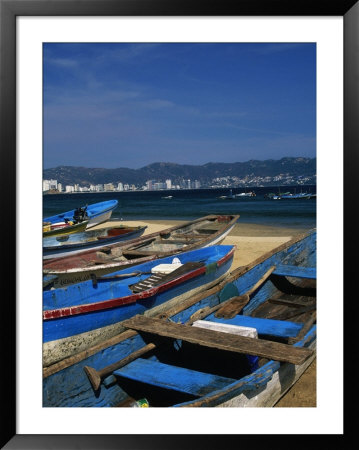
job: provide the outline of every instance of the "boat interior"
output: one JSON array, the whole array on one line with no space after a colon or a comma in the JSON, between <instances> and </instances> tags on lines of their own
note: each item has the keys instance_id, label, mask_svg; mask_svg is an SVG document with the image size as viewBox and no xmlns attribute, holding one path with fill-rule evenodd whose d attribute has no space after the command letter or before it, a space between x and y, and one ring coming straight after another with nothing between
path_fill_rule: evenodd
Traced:
<instances>
[{"instance_id":1,"label":"boat interior","mask_svg":"<svg viewBox=\"0 0 359 450\"><path fill-rule=\"evenodd\" d=\"M246 377L251 377L253 373L273 360L278 364L301 364L310 357L313 351L303 346L293 345L308 338L308 333L316 323L316 275L315 268L303 268L292 266L270 268L261 284L240 295L237 286L230 282L221 293L220 302L216 301L199 310L191 309L158 318L139 316L135 316L124 323L126 328L137 331L139 344L134 350L134 356L130 362L127 356L125 364L108 373L101 367L101 389L106 389L116 386L117 403L108 406L126 407L132 405L135 400L146 399L151 407L165 407L182 405L218 390L224 389ZM253 389L264 388L271 376L266 376L253 383ZM134 357L141 348L142 355Z\"/></svg>"}]
</instances>

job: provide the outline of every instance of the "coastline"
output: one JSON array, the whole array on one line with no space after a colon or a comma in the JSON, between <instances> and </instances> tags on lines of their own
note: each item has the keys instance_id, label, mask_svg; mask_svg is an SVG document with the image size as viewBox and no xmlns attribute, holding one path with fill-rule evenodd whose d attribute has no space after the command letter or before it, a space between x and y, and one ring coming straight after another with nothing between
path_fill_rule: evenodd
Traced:
<instances>
[{"instance_id":1,"label":"coastline","mask_svg":"<svg viewBox=\"0 0 359 450\"><path fill-rule=\"evenodd\" d=\"M230 234L225 238L222 244L227 245L236 245L232 266L231 270L250 263L265 253L288 241L296 235L307 231L309 229L266 226L261 224L243 223L237 222ZM316 358L296 383L281 399L274 407L316 407ZM148 220L144 221L110 220L112 221L101 224L93 228L99 228L108 227L110 222L112 226L128 225L133 226L146 225L147 227L143 236L148 234L166 229L186 222L182 220Z\"/></svg>"}]
</instances>

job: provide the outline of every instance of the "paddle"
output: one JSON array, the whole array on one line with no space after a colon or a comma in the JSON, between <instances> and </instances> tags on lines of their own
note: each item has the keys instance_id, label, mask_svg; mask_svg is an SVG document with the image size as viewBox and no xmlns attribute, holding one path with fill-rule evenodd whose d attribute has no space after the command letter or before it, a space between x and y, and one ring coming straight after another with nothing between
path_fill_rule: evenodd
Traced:
<instances>
[{"instance_id":1,"label":"paddle","mask_svg":"<svg viewBox=\"0 0 359 450\"><path fill-rule=\"evenodd\" d=\"M250 300L250 295L262 285L269 277L276 267L272 266L258 281L251 289L241 296L237 296L233 297L227 301L225 305L218 310L215 315L218 318L224 318L229 319L234 317L247 305Z\"/></svg>"}]
</instances>

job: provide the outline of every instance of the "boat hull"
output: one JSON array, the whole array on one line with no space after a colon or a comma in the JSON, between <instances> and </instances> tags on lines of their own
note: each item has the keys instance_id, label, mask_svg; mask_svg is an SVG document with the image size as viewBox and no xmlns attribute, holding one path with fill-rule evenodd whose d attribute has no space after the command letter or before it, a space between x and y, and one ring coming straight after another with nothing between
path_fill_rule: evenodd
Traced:
<instances>
[{"instance_id":1,"label":"boat hull","mask_svg":"<svg viewBox=\"0 0 359 450\"><path fill-rule=\"evenodd\" d=\"M125 328L121 322L116 322L115 324L102 327L95 330L74 335L69 337L43 343L43 367L49 366L87 349L115 336L125 331ZM228 274L230 269L226 269L228 270L214 280L193 289L144 311L144 315L148 317L156 316L167 309L170 305L174 305L184 301L188 298L212 287L224 279Z\"/></svg>"},{"instance_id":2,"label":"boat hull","mask_svg":"<svg viewBox=\"0 0 359 450\"><path fill-rule=\"evenodd\" d=\"M107 246L107 245L135 239L141 236L147 227L143 226L141 227L131 227L124 231L124 233L113 236L106 237L106 230L117 230L121 231L121 227L106 228L102 230L98 230L99 235L104 234L101 238L96 240L90 236L88 232L71 236L70 238L61 245L55 239L43 241L43 260L73 255L77 254L90 249L100 249ZM94 233L92 229L91 234Z\"/></svg>"},{"instance_id":3,"label":"boat hull","mask_svg":"<svg viewBox=\"0 0 359 450\"><path fill-rule=\"evenodd\" d=\"M50 231L43 231L43 238L53 237L66 236L80 232L84 231L86 229L88 222L86 221L87 222L83 222L66 226L60 227L53 229L48 230Z\"/></svg>"},{"instance_id":4,"label":"boat hull","mask_svg":"<svg viewBox=\"0 0 359 450\"><path fill-rule=\"evenodd\" d=\"M182 300L208 287L230 270L233 259L234 246L215 246L208 249L202 249L184 253L178 256L183 264L188 262L205 261L204 265L174 279L144 290L143 292L135 293L130 290L129 286L145 281L152 267L162 264L171 264L172 257L161 259L154 263L143 264L135 267L125 281L111 280L100 280L95 284L87 282L61 289L44 292L43 335L43 342L58 341L63 346L64 342L59 340L106 327L120 322L136 314L142 314L148 310L175 298ZM124 270L111 275L113 277L127 275ZM146 275L134 276L134 272Z\"/></svg>"},{"instance_id":5,"label":"boat hull","mask_svg":"<svg viewBox=\"0 0 359 450\"><path fill-rule=\"evenodd\" d=\"M118 204L118 200L111 200L107 201L101 202L94 204L82 208L87 208L86 211L88 219L87 229L93 227L110 219L113 211L117 208ZM56 215L44 218L44 222L56 223L57 222L64 221L64 219L73 220L75 214L75 210L71 210L66 212Z\"/></svg>"}]
</instances>

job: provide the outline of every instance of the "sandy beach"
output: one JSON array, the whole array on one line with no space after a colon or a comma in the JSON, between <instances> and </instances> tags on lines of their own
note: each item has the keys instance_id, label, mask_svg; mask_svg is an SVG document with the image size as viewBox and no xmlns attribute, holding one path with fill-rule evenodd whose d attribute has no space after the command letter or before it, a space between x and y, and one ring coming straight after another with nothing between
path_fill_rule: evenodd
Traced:
<instances>
[{"instance_id":1,"label":"sandy beach","mask_svg":"<svg viewBox=\"0 0 359 450\"><path fill-rule=\"evenodd\" d=\"M273 227L255 224L243 223L237 223L231 232L221 244L237 245L231 269L248 264L267 252L286 242L297 234L307 231L303 229L298 229L278 227ZM299 380L282 398L274 407L316 407L316 361L315 359ZM159 231L185 222L186 221L168 220L152 220L148 221L110 221L113 226L124 224L132 226L148 225L144 235ZM99 228L108 226L108 222L97 227Z\"/></svg>"}]
</instances>

